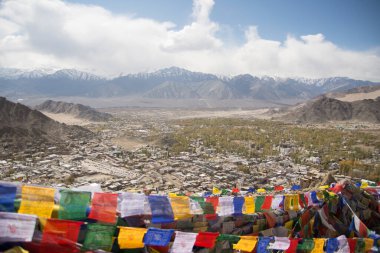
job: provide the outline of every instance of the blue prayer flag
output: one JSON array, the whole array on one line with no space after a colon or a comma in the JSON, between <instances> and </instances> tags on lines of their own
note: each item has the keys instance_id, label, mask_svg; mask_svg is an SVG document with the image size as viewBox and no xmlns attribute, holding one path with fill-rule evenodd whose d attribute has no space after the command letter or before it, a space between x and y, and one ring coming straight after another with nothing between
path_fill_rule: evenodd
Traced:
<instances>
[{"instance_id":1,"label":"blue prayer flag","mask_svg":"<svg viewBox=\"0 0 380 253\"><path fill-rule=\"evenodd\" d=\"M270 252L267 248L269 244L270 243L272 238L270 237L260 237L258 243L257 247L257 251L255 252L260 253L268 253Z\"/></svg>"},{"instance_id":2,"label":"blue prayer flag","mask_svg":"<svg viewBox=\"0 0 380 253\"><path fill-rule=\"evenodd\" d=\"M244 197L234 197L233 199L234 211L234 215L242 215L242 211L245 200Z\"/></svg>"},{"instance_id":3,"label":"blue prayer flag","mask_svg":"<svg viewBox=\"0 0 380 253\"><path fill-rule=\"evenodd\" d=\"M291 188L291 190L301 190L301 186L299 185L293 185Z\"/></svg>"},{"instance_id":4,"label":"blue prayer flag","mask_svg":"<svg viewBox=\"0 0 380 253\"><path fill-rule=\"evenodd\" d=\"M7 212L15 212L15 207L14 203L16 196L17 188L15 185L7 184L0 184L0 211Z\"/></svg>"},{"instance_id":5,"label":"blue prayer flag","mask_svg":"<svg viewBox=\"0 0 380 253\"><path fill-rule=\"evenodd\" d=\"M148 199L149 203L152 213L152 222L153 224L162 223L169 223L174 222L174 216L172 208L168 198L165 196L148 196Z\"/></svg>"},{"instance_id":6,"label":"blue prayer flag","mask_svg":"<svg viewBox=\"0 0 380 253\"><path fill-rule=\"evenodd\" d=\"M329 238L327 241L326 248L326 252L328 253L332 253L336 252L339 248L339 243L337 239L335 238Z\"/></svg>"},{"instance_id":7,"label":"blue prayer flag","mask_svg":"<svg viewBox=\"0 0 380 253\"><path fill-rule=\"evenodd\" d=\"M174 230L170 229L166 229L164 230L156 228L151 228L153 227L149 228L144 237L144 243L148 246L167 246L169 243L174 232Z\"/></svg>"},{"instance_id":8,"label":"blue prayer flag","mask_svg":"<svg viewBox=\"0 0 380 253\"><path fill-rule=\"evenodd\" d=\"M319 200L317 199L317 195L315 191L312 191L310 195L313 203L315 204L319 204Z\"/></svg>"}]
</instances>

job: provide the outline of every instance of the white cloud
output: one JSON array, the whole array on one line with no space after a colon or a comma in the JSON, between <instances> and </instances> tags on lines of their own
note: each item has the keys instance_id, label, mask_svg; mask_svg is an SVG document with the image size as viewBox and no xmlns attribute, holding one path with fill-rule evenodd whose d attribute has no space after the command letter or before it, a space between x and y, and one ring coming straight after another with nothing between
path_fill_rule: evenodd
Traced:
<instances>
[{"instance_id":1,"label":"white cloud","mask_svg":"<svg viewBox=\"0 0 380 253\"><path fill-rule=\"evenodd\" d=\"M257 75L295 76L313 77L346 76L354 78L380 81L380 57L378 48L364 52L345 50L327 40L322 34L306 35L299 38L290 36L284 41L275 41L261 38L257 27L253 26L247 28L245 32L245 42L237 47L229 45L215 35L222 25L210 20L210 14L214 5L214 0L193 0L192 22L182 28L177 28L173 23L156 21L152 19L115 14L98 6L65 3L59 0L40 1L36 0L16 0L12 1L3 1L0 6L0 67L37 68L42 67L75 68L90 70L105 74L129 73L153 70L174 65L192 70L228 75L246 73Z\"/></svg>"}]
</instances>

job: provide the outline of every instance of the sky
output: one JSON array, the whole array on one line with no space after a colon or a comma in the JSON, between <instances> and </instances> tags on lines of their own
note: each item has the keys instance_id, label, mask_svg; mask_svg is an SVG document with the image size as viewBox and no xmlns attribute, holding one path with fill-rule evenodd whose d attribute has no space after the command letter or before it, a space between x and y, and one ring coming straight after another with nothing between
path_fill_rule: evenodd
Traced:
<instances>
[{"instance_id":1,"label":"sky","mask_svg":"<svg viewBox=\"0 0 380 253\"><path fill-rule=\"evenodd\" d=\"M73 68L107 76L150 71L172 66L182 67L194 71L205 72L228 76L247 73L260 76L298 77L317 78L340 76L345 76L357 79L380 81L380 8L380 1L376 0L224 0L127 0L120 1L104 0L0 0L0 67L25 68L31 69L42 68Z\"/></svg>"}]
</instances>

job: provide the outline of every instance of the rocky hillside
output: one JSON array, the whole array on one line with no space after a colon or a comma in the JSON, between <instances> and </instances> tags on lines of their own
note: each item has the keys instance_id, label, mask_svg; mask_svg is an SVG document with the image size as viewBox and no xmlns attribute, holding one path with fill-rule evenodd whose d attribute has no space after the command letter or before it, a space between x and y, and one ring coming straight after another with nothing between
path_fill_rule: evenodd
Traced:
<instances>
[{"instance_id":1,"label":"rocky hillside","mask_svg":"<svg viewBox=\"0 0 380 253\"><path fill-rule=\"evenodd\" d=\"M332 121L343 121L350 120L370 122L376 123L380 123L380 96L376 99L366 99L358 101L350 102L346 102L331 98L325 97L320 98L307 103L303 106L292 112L291 112L282 118L287 119L291 119L296 120L302 122L315 122L313 123Z\"/></svg>"},{"instance_id":2,"label":"rocky hillside","mask_svg":"<svg viewBox=\"0 0 380 253\"><path fill-rule=\"evenodd\" d=\"M21 145L27 141L31 141L35 143L44 142L49 142L51 143L64 141L69 138L76 138L93 136L90 131L78 126L69 126L56 122L37 110L33 110L26 106L21 104L12 102L3 97L0 97L0 137L1 143L11 143Z\"/></svg>"},{"instance_id":3,"label":"rocky hillside","mask_svg":"<svg viewBox=\"0 0 380 253\"><path fill-rule=\"evenodd\" d=\"M37 106L36 107L37 110L49 112L54 113L64 113L72 115L78 118L85 119L92 121L106 121L111 119L112 115L105 113L100 112L88 106L83 105L81 104L67 103L67 102L47 100L43 103Z\"/></svg>"}]
</instances>

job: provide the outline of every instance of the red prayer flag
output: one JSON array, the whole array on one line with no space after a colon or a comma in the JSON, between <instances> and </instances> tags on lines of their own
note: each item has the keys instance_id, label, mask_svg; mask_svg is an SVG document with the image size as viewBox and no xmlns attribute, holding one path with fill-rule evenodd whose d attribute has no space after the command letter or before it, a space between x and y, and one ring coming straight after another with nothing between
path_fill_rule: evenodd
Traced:
<instances>
[{"instance_id":1,"label":"red prayer flag","mask_svg":"<svg viewBox=\"0 0 380 253\"><path fill-rule=\"evenodd\" d=\"M46 223L42 237L41 244L41 252L61 252L65 253L72 252L80 252L80 248L76 245L81 226L84 222L66 220L48 219Z\"/></svg>"},{"instance_id":2,"label":"red prayer flag","mask_svg":"<svg viewBox=\"0 0 380 253\"><path fill-rule=\"evenodd\" d=\"M90 213L88 217L89 218L108 223L116 223L116 216L117 200L118 194L116 193L94 193L93 199L92 200L91 209Z\"/></svg>"},{"instance_id":3,"label":"red prayer flag","mask_svg":"<svg viewBox=\"0 0 380 253\"><path fill-rule=\"evenodd\" d=\"M235 188L232 189L232 193L238 193L241 191L239 189L235 187Z\"/></svg>"},{"instance_id":4,"label":"red prayer flag","mask_svg":"<svg viewBox=\"0 0 380 253\"><path fill-rule=\"evenodd\" d=\"M216 212L219 202L219 197L217 196L206 197L206 202L208 202L212 204L214 208L215 212ZM208 220L215 220L217 218L217 214L206 214L205 217Z\"/></svg>"},{"instance_id":5,"label":"red prayer flag","mask_svg":"<svg viewBox=\"0 0 380 253\"><path fill-rule=\"evenodd\" d=\"M357 244L357 239L351 238L346 239L348 240L349 247L350 249L350 253L354 253L355 252L356 242Z\"/></svg>"},{"instance_id":6,"label":"red prayer flag","mask_svg":"<svg viewBox=\"0 0 380 253\"><path fill-rule=\"evenodd\" d=\"M196 238L196 240L194 244L195 246L207 248L214 248L216 239L219 235L219 233L207 232L199 232Z\"/></svg>"},{"instance_id":7,"label":"red prayer flag","mask_svg":"<svg viewBox=\"0 0 380 253\"><path fill-rule=\"evenodd\" d=\"M297 248L299 241L299 239L297 238L293 239L290 239L290 244L289 248L284 252L286 253L296 253Z\"/></svg>"},{"instance_id":8,"label":"red prayer flag","mask_svg":"<svg viewBox=\"0 0 380 253\"><path fill-rule=\"evenodd\" d=\"M273 196L269 195L267 196L266 196L262 206L261 209L269 210L271 209L272 199L273 201Z\"/></svg>"},{"instance_id":9,"label":"red prayer flag","mask_svg":"<svg viewBox=\"0 0 380 253\"><path fill-rule=\"evenodd\" d=\"M274 189L276 191L280 191L284 190L284 187L282 186L275 186Z\"/></svg>"},{"instance_id":10,"label":"red prayer flag","mask_svg":"<svg viewBox=\"0 0 380 253\"><path fill-rule=\"evenodd\" d=\"M336 185L328 190L330 190L337 194L342 191L343 187L343 185L341 184L334 184Z\"/></svg>"}]
</instances>

